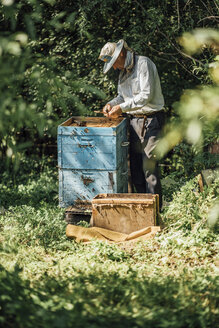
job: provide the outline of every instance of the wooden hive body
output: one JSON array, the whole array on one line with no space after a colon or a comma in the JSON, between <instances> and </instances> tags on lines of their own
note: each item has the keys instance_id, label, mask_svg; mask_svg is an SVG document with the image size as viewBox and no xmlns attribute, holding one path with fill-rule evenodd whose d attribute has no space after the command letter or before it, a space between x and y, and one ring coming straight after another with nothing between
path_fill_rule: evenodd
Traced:
<instances>
[{"instance_id":1,"label":"wooden hive body","mask_svg":"<svg viewBox=\"0 0 219 328\"><path fill-rule=\"evenodd\" d=\"M72 117L58 127L58 155L59 177L59 206L64 207L89 203L98 193L108 193L127 192L128 184L128 179L127 156L128 152L127 133L127 124L126 119L122 118L115 120L110 120L105 118L87 117L84 122L81 117Z\"/></svg>"},{"instance_id":2,"label":"wooden hive body","mask_svg":"<svg viewBox=\"0 0 219 328\"><path fill-rule=\"evenodd\" d=\"M159 200L158 195L146 194L133 194L126 193L122 194L102 194L96 196L92 201L92 222L93 226L95 226L119 232L129 234L135 231L140 230L149 226L155 226L156 224L157 215L159 210Z\"/></svg>"}]
</instances>

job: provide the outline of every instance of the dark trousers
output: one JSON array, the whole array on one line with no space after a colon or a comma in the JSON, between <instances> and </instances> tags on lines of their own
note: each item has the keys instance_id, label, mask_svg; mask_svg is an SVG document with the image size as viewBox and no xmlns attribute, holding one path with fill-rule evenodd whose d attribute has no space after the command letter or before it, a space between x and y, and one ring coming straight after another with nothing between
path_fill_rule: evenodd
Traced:
<instances>
[{"instance_id":1,"label":"dark trousers","mask_svg":"<svg viewBox=\"0 0 219 328\"><path fill-rule=\"evenodd\" d=\"M160 210L162 206L162 192L158 168L158 164L155 156L153 152L159 139L158 138L164 122L164 114L165 113L161 112L150 116L148 116L144 123L144 118L132 117L130 119L130 164L132 184L132 192L142 193L146 193L159 194L159 198ZM143 136L142 133L143 123L144 125Z\"/></svg>"}]
</instances>

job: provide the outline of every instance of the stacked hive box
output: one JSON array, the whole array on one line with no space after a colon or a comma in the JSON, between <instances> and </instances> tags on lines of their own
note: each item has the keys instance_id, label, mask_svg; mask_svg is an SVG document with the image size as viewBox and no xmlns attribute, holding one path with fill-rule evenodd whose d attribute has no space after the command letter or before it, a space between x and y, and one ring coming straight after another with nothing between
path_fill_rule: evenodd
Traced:
<instances>
[{"instance_id":1,"label":"stacked hive box","mask_svg":"<svg viewBox=\"0 0 219 328\"><path fill-rule=\"evenodd\" d=\"M127 131L127 120L123 118L112 120L102 117L100 118L88 117L84 120L80 117L72 117L58 127L58 155L59 177L59 204L61 207L76 206L87 204L91 204L93 197L100 193L126 193L128 190L128 177L127 156L128 152Z\"/></svg>"}]
</instances>

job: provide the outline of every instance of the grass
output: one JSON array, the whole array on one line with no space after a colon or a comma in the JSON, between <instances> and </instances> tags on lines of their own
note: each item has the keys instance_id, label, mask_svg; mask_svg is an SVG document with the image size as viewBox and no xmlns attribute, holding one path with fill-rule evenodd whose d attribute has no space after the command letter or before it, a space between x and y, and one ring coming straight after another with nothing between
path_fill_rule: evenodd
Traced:
<instances>
[{"instance_id":1,"label":"grass","mask_svg":"<svg viewBox=\"0 0 219 328\"><path fill-rule=\"evenodd\" d=\"M177 327L216 327L219 319L218 300L219 290L218 267L218 228L209 221L212 206L216 200L218 192L218 180L201 194L198 191L196 178L189 180L176 193L172 189L173 197L163 214L165 228L155 239L137 244L130 248L95 241L89 244L78 244L66 238L65 231L64 210L58 207L58 189L57 170L54 164L48 160L37 161L27 158L22 164L13 181L10 180L10 173L5 172L1 175L0 192L1 207L0 224L0 326L5 327L95 327Z\"/></svg>"}]
</instances>

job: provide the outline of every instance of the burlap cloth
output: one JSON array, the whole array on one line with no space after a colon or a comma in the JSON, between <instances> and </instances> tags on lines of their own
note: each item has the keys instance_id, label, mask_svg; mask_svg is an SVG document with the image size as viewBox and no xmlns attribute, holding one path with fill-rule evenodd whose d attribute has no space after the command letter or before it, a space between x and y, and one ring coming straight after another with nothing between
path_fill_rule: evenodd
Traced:
<instances>
[{"instance_id":1,"label":"burlap cloth","mask_svg":"<svg viewBox=\"0 0 219 328\"><path fill-rule=\"evenodd\" d=\"M161 231L160 226L150 226L141 230L133 232L130 234L126 234L102 228L97 227L93 227L87 228L70 224L68 224L66 230L66 236L74 239L78 242L88 242L94 240L105 241L117 243L122 243L142 241L150 239L154 237L157 232Z\"/></svg>"}]
</instances>

